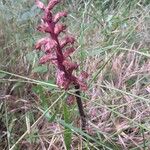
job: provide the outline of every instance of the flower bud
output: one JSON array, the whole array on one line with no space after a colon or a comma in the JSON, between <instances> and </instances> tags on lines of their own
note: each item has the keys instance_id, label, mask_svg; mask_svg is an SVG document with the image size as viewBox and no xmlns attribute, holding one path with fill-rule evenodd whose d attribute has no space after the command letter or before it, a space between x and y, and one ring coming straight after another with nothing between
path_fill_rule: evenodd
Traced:
<instances>
[{"instance_id":1,"label":"flower bud","mask_svg":"<svg viewBox=\"0 0 150 150\"><path fill-rule=\"evenodd\" d=\"M56 24L62 17L67 17L67 12L63 11L64 12L59 12L54 16L53 20Z\"/></svg>"},{"instance_id":2,"label":"flower bud","mask_svg":"<svg viewBox=\"0 0 150 150\"><path fill-rule=\"evenodd\" d=\"M60 24L56 24L55 29L54 27L54 32L57 36L58 35L66 29L66 25Z\"/></svg>"},{"instance_id":3,"label":"flower bud","mask_svg":"<svg viewBox=\"0 0 150 150\"><path fill-rule=\"evenodd\" d=\"M75 48L71 47L72 48L67 48L63 54L65 58L69 57L71 53L73 53L75 50Z\"/></svg>"},{"instance_id":4,"label":"flower bud","mask_svg":"<svg viewBox=\"0 0 150 150\"><path fill-rule=\"evenodd\" d=\"M57 69L56 76L56 81L57 85L61 88L64 88L65 90L69 88L70 80L67 78L66 77L65 72L61 70Z\"/></svg>"},{"instance_id":5,"label":"flower bud","mask_svg":"<svg viewBox=\"0 0 150 150\"><path fill-rule=\"evenodd\" d=\"M52 8L60 2L60 0L50 0L50 2L48 4L47 8L50 12L51 9L54 9Z\"/></svg>"},{"instance_id":6,"label":"flower bud","mask_svg":"<svg viewBox=\"0 0 150 150\"><path fill-rule=\"evenodd\" d=\"M61 41L60 46L61 44L61 48L64 48L67 44L71 43L69 44L74 44L75 40L76 39L72 36L67 36Z\"/></svg>"}]
</instances>

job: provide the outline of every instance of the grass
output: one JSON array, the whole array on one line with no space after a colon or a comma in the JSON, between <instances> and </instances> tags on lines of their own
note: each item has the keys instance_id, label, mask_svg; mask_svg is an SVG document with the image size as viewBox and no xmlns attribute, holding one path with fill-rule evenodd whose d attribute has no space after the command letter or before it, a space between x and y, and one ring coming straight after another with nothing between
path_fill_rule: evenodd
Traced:
<instances>
[{"instance_id":1,"label":"grass","mask_svg":"<svg viewBox=\"0 0 150 150\"><path fill-rule=\"evenodd\" d=\"M146 150L150 149L150 80L150 53L149 49L150 43L150 2L147 0L142 1L138 0L104 0L100 1L96 0L67 0L62 2L65 3L56 9L67 9L69 13L69 17L65 20L68 25L68 32L74 34L77 39L77 50L72 57L80 64L79 70L86 70L90 75L87 81L90 89L81 95L84 105L88 121L87 134L80 129L80 124L79 115L76 104L70 106L66 105L66 98L68 94L74 95L74 91L70 90L66 92L59 89L55 83L55 79L54 75L55 69L50 64L39 66L38 59L41 54L34 50L35 41L43 36L35 30L39 20L40 12L34 5L34 1L15 1L11 0L7 1L3 0L0 5L0 80L0 148L12 150L29 149L35 150L40 149L67 149L66 146L70 149L90 149L118 150L122 149L133 150Z\"/></svg>"}]
</instances>

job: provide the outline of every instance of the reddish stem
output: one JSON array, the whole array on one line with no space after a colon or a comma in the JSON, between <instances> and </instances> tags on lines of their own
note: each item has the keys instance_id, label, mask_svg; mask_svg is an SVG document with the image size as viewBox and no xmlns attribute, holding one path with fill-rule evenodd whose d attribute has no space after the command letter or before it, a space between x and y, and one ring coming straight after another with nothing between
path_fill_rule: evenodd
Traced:
<instances>
[{"instance_id":1,"label":"reddish stem","mask_svg":"<svg viewBox=\"0 0 150 150\"><path fill-rule=\"evenodd\" d=\"M86 128L86 116L85 115L83 106L82 101L80 95L80 89L78 85L75 85L76 93L75 91L76 97L76 99L78 107L79 113L81 118L81 122L82 130L85 130Z\"/></svg>"}]
</instances>

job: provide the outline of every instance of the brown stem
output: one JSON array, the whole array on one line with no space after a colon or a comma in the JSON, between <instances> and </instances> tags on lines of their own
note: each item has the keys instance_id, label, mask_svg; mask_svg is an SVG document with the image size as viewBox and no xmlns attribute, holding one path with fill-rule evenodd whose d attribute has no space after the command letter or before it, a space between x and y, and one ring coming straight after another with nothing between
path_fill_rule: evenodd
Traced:
<instances>
[{"instance_id":1,"label":"brown stem","mask_svg":"<svg viewBox=\"0 0 150 150\"><path fill-rule=\"evenodd\" d=\"M80 92L79 88L80 90L79 85L75 85L76 93L75 91L76 97L76 99L78 107L79 112L81 119L82 130L85 130L86 126L86 117L84 111L83 105L80 97Z\"/></svg>"}]
</instances>

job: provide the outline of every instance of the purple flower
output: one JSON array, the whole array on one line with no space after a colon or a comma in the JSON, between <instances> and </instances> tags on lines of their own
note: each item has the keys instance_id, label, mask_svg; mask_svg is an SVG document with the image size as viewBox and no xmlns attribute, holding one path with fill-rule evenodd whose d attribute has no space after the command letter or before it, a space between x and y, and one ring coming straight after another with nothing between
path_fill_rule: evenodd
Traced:
<instances>
[{"instance_id":1,"label":"purple flower","mask_svg":"<svg viewBox=\"0 0 150 150\"><path fill-rule=\"evenodd\" d=\"M75 85L79 86L83 90L87 90L87 85L85 81L87 77L87 73L83 73L83 71L79 77L74 76L72 72L78 68L78 64L71 61L70 56L75 50L74 46L73 45L75 41L74 37L70 35L66 35L63 39L58 36L65 31L67 27L65 24L60 23L61 18L66 17L67 17L67 12L65 11L59 12L55 14L53 14L52 9L61 1L59 0L50 0L47 6L43 4L40 0L35 0L36 5L41 9L43 10L44 15L43 15L41 24L39 25L37 29L41 32L48 33L49 35L37 41L36 45L35 46L36 49L41 50L45 53L40 59L40 63L43 64L50 62L55 65L56 69L56 82L59 87L64 89L67 90L70 86L71 85Z\"/></svg>"}]
</instances>

